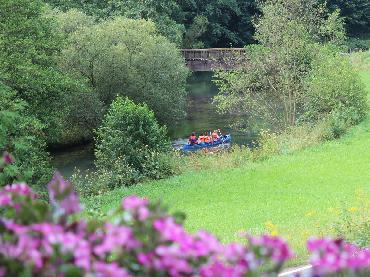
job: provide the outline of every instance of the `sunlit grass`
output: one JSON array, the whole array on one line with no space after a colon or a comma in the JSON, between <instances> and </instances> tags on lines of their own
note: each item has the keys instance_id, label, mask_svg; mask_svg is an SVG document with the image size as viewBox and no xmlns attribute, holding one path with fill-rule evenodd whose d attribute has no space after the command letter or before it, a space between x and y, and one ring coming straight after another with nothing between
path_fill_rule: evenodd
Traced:
<instances>
[{"instance_id":1,"label":"sunlit grass","mask_svg":"<svg viewBox=\"0 0 370 277\"><path fill-rule=\"evenodd\" d=\"M148 183L128 188L119 189L85 201L87 208L105 212L119 204L122 197L133 194L161 200L175 210L185 211L187 215L186 227L190 231L205 229L216 234L223 241L239 240L238 235L243 229L253 233L259 233L269 231L286 237L298 255L297 264L304 262L306 257L305 242L308 237L314 235L332 235L331 224L335 221L341 208L349 209L357 206L356 192L361 191L370 194L370 117L353 129L342 139L320 145L289 155L281 155L262 162L251 164L247 167L230 169L201 171L196 173L189 173L161 181ZM361 75L370 92L370 71Z\"/></svg>"}]
</instances>

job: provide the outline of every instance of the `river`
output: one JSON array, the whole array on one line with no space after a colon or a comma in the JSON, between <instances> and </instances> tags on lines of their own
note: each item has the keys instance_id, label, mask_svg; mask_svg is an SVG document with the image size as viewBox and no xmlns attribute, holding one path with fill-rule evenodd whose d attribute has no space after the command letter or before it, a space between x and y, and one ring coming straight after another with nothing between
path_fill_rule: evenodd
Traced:
<instances>
[{"instance_id":1,"label":"river","mask_svg":"<svg viewBox=\"0 0 370 277\"><path fill-rule=\"evenodd\" d=\"M188 98L187 117L180 122L172 126L168 126L169 134L175 147L178 147L186 142L188 137L193 131L199 133L207 130L220 129L224 133L231 133L233 138L233 143L242 144L246 144L250 142L251 138L250 134L235 131L230 128L230 117L224 116L217 113L211 99L217 94L218 90L212 81L213 73L209 72L195 72L188 79L187 89L189 93ZM52 153L52 160L53 166L57 169L66 177L70 177L76 168L83 172L89 169L94 169L94 157L92 144L65 149Z\"/></svg>"}]
</instances>

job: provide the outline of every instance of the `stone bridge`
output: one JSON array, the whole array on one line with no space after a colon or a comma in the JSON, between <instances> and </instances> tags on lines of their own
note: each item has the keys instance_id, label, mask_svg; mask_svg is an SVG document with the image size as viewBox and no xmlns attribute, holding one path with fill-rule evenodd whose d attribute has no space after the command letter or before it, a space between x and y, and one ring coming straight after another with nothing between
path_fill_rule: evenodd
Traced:
<instances>
[{"instance_id":1,"label":"stone bridge","mask_svg":"<svg viewBox=\"0 0 370 277\"><path fill-rule=\"evenodd\" d=\"M246 50L243 48L210 48L208 49L182 49L181 52L185 60L187 66L190 70L195 71L212 71L220 69L229 70L235 69L239 66L241 61L245 60L245 56Z\"/></svg>"}]
</instances>

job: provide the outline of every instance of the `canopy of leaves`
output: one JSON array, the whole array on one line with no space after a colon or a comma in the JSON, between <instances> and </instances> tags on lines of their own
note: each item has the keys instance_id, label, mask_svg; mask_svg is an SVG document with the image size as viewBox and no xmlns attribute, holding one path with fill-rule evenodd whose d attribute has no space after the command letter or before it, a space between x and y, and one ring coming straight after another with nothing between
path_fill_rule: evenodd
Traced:
<instances>
[{"instance_id":1,"label":"canopy of leaves","mask_svg":"<svg viewBox=\"0 0 370 277\"><path fill-rule=\"evenodd\" d=\"M113 15L123 15L130 18L141 19L150 19L154 21L158 30L172 41L180 45L183 39L182 47L187 48L210 47L241 47L252 42L255 29L252 23L254 18L261 13L257 3L267 1L247 0L183 0L179 1L173 0L158 1L154 0L145 1L125 0L91 0L87 1L75 0L47 0L47 2L64 11L73 8L79 9L90 15L94 15L100 18L106 18ZM369 34L370 26L370 2L366 0L354 0L350 1L342 0L314 0L318 4L327 2L329 10L332 12L338 9L345 20L347 32L352 36Z\"/></svg>"},{"instance_id":2,"label":"canopy of leaves","mask_svg":"<svg viewBox=\"0 0 370 277\"><path fill-rule=\"evenodd\" d=\"M76 110L75 99L83 94L89 98L88 89L83 82L72 78L58 69L57 60L65 40L60 32L55 32L55 20L50 17L43 16L44 8L43 2L36 0L0 0L0 74L2 82L14 90L19 98L25 101L31 114L36 116L44 125L48 143L60 143L64 141L69 132L71 137L76 137L76 132L70 129L72 119L70 110Z\"/></svg>"},{"instance_id":3,"label":"canopy of leaves","mask_svg":"<svg viewBox=\"0 0 370 277\"><path fill-rule=\"evenodd\" d=\"M27 182L39 189L46 183L51 176L51 170L48 153L44 151L46 146L45 136L41 122L28 113L26 103L16 97L16 93L1 83L0 84L0 152L6 151L13 153L16 162L8 166L0 174L0 187L15 181L22 182Z\"/></svg>"},{"instance_id":4,"label":"canopy of leaves","mask_svg":"<svg viewBox=\"0 0 370 277\"><path fill-rule=\"evenodd\" d=\"M158 34L152 21L127 19L120 17L116 17L109 20L79 28L68 37L68 45L62 52L60 63L65 72L70 72L77 78L85 78L93 89L95 90L107 107L117 95L127 96L138 103L146 103L155 113L160 122L169 123L183 116L186 102L186 94L185 86L188 73L180 53L174 44L169 42L166 38ZM59 15L70 18L69 13Z\"/></svg>"},{"instance_id":5,"label":"canopy of leaves","mask_svg":"<svg viewBox=\"0 0 370 277\"><path fill-rule=\"evenodd\" d=\"M365 34L369 35L370 29L370 1L366 0L327 0L328 6L331 10L340 9L341 13L345 20L346 26L347 31L349 35L353 36Z\"/></svg>"},{"instance_id":6,"label":"canopy of leaves","mask_svg":"<svg viewBox=\"0 0 370 277\"><path fill-rule=\"evenodd\" d=\"M344 57L338 55L338 45L342 44L345 39L343 24L337 12L327 13L324 6L320 5L314 0L291 0L287 1L279 0L272 0L265 3L262 7L263 15L256 23L256 38L260 44L248 48L247 61L237 70L233 72L221 72L217 75L220 92L215 101L220 111L239 115L245 118L240 122L241 126L248 125L252 122L282 128L294 125L303 118L307 119L306 114L315 111L317 120L340 109L341 113L351 110L351 114L356 113L354 123L363 118L366 104L365 93L356 74ZM325 84L326 94L320 98L321 103L316 102L315 97L307 96L320 94L321 90L318 84L320 79ZM328 67L324 61L332 61L335 56L337 69L337 74L333 73L334 67ZM325 106L325 110L316 105ZM328 70L324 75L322 69ZM323 79L318 77L322 73ZM341 83L340 88L336 85Z\"/></svg>"}]
</instances>

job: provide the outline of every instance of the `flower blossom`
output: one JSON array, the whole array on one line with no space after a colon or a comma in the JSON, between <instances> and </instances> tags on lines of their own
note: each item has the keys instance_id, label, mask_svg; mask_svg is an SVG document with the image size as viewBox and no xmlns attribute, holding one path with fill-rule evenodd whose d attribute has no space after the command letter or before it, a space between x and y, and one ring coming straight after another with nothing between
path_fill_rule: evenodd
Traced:
<instances>
[{"instance_id":1,"label":"flower blossom","mask_svg":"<svg viewBox=\"0 0 370 277\"><path fill-rule=\"evenodd\" d=\"M14 158L11 154L6 151L3 154L3 160L6 165L7 165L11 164L15 162Z\"/></svg>"},{"instance_id":2,"label":"flower blossom","mask_svg":"<svg viewBox=\"0 0 370 277\"><path fill-rule=\"evenodd\" d=\"M253 248L260 248L259 254L263 256L263 258L271 258L273 262L279 263L283 263L293 257L293 254L285 240L279 237L266 235L259 237L254 237L250 236L249 239L250 246Z\"/></svg>"},{"instance_id":3,"label":"flower blossom","mask_svg":"<svg viewBox=\"0 0 370 277\"><path fill-rule=\"evenodd\" d=\"M311 263L316 270L324 273L339 272L347 269L351 270L355 270L370 269L370 249L361 249L354 245L347 243L343 240L333 240L329 238L325 238L319 239L311 238L307 243L307 247L309 251L313 254L311 259Z\"/></svg>"},{"instance_id":4,"label":"flower blossom","mask_svg":"<svg viewBox=\"0 0 370 277\"><path fill-rule=\"evenodd\" d=\"M61 216L65 216L77 213L81 210L78 194L73 190L73 187L68 181L64 180L62 176L58 173L56 173L53 178L51 182L48 184L48 188L50 201L54 209L54 216L59 219Z\"/></svg>"},{"instance_id":5,"label":"flower blossom","mask_svg":"<svg viewBox=\"0 0 370 277\"><path fill-rule=\"evenodd\" d=\"M147 199L141 198L134 196L130 196L125 198L122 200L122 207L126 210L132 213L134 217L138 218L140 221L144 221L150 216L150 212L148 206L149 201Z\"/></svg>"}]
</instances>

